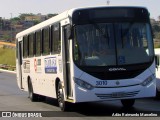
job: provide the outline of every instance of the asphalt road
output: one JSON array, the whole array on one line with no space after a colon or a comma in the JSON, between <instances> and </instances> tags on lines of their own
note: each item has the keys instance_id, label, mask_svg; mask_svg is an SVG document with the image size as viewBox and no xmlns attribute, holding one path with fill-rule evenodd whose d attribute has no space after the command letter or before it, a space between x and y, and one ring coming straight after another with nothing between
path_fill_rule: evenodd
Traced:
<instances>
[{"instance_id":1,"label":"asphalt road","mask_svg":"<svg viewBox=\"0 0 160 120\"><path fill-rule=\"evenodd\" d=\"M152 116L156 115L159 111L160 114L160 100L152 99L154 98L144 99L140 99L136 100L134 107L130 109L124 109L121 104L120 101L113 101L97 102L81 104L74 105L70 106L72 107L70 112L61 112L59 108L55 99L48 98L44 101L35 102L31 102L29 98L28 97L28 93L20 90L17 85L16 80L16 74L12 73L4 72L0 71L0 110L1 112L8 111L14 111L22 114L22 113L27 111L34 112L38 112L42 114L42 117L47 116L51 118L51 116L57 119L57 120L62 119L67 119L71 120L76 118L78 120L85 119L104 119L109 116L115 115L116 117L112 117L109 119L117 119L117 115L118 116L123 114L130 117L130 114L136 116L136 115L140 115L140 113L149 114L153 113L152 114ZM151 119L151 117L144 117L145 119ZM135 119L140 119L142 120L142 117L139 117ZM160 118L156 117L152 119L158 119ZM127 118L129 117L125 117L125 119Z\"/></svg>"}]
</instances>

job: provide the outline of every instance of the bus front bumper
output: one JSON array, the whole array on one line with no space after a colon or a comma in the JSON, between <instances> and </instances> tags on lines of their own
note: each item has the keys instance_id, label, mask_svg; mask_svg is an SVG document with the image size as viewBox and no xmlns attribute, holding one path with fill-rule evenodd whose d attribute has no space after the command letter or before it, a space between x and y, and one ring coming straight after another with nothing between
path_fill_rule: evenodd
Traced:
<instances>
[{"instance_id":1,"label":"bus front bumper","mask_svg":"<svg viewBox=\"0 0 160 120\"><path fill-rule=\"evenodd\" d=\"M83 88L82 88L76 84L75 85L75 102L87 102L100 101L113 100L130 99L142 98L149 97L155 97L156 93L156 87L155 82L153 82L146 86L138 85L126 87L110 88L109 87L103 88L95 88L91 90L87 90Z\"/></svg>"}]
</instances>

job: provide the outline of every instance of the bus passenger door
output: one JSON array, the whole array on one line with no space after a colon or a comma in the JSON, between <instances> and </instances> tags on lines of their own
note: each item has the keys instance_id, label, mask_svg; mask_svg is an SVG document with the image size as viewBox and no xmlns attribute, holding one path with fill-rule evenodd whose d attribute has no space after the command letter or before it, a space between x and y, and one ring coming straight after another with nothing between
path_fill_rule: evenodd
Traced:
<instances>
[{"instance_id":1,"label":"bus passenger door","mask_svg":"<svg viewBox=\"0 0 160 120\"><path fill-rule=\"evenodd\" d=\"M18 42L18 52L19 50L18 55L18 68L19 72L18 70L19 76L20 88L23 89L23 85L22 76L22 41Z\"/></svg>"},{"instance_id":2,"label":"bus passenger door","mask_svg":"<svg viewBox=\"0 0 160 120\"><path fill-rule=\"evenodd\" d=\"M67 25L62 28L63 32L62 31L63 35L63 43L62 41L63 45L62 43L63 50L62 55L64 63L63 66L64 70L63 68L64 81L65 89L65 94L67 95L67 99L68 98L72 96L71 83L70 67L70 53L69 55L70 51L69 48L70 44L70 40L67 38L68 28L67 30L68 26Z\"/></svg>"}]
</instances>

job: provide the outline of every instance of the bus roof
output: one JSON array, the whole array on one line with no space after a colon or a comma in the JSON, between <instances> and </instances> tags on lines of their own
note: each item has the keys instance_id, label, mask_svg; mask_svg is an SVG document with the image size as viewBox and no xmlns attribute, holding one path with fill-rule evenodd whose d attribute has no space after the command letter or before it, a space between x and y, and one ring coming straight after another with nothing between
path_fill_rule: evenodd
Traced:
<instances>
[{"instance_id":1,"label":"bus roof","mask_svg":"<svg viewBox=\"0 0 160 120\"><path fill-rule=\"evenodd\" d=\"M49 25L53 25L52 24L57 22L61 20L63 20L67 18L69 16L71 17L74 11L79 10L87 9L98 8L104 8L109 7L107 8L112 7L123 7L138 8L142 8L146 9L145 7L139 6L128 6L122 5L124 6L100 6L92 7L94 6L90 7L87 7L73 8L69 10L67 10L64 12L49 19L38 24L27 29L23 31L18 33L16 36L16 38L23 37L23 36L36 31L39 30L40 30L45 27Z\"/></svg>"}]
</instances>

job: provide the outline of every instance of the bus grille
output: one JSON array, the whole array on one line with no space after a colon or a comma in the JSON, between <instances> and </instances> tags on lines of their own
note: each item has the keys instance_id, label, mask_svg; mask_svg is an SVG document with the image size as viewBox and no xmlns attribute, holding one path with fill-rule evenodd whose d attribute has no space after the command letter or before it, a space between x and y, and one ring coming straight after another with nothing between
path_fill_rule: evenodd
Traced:
<instances>
[{"instance_id":1,"label":"bus grille","mask_svg":"<svg viewBox=\"0 0 160 120\"><path fill-rule=\"evenodd\" d=\"M139 93L139 91L135 91L131 92L117 92L110 94L94 94L101 99L105 99L116 98L124 98L133 97Z\"/></svg>"}]
</instances>

